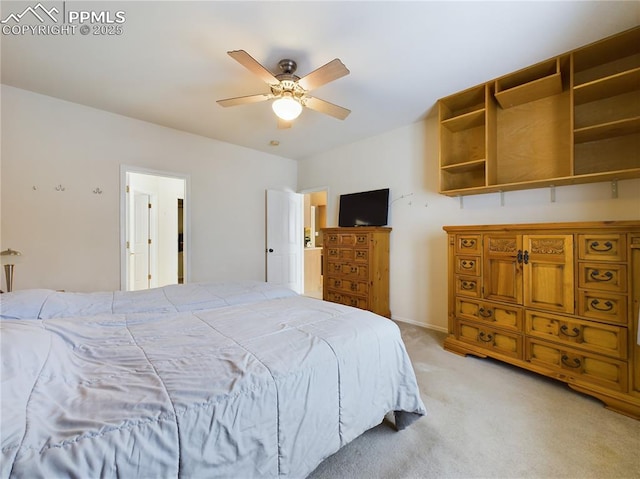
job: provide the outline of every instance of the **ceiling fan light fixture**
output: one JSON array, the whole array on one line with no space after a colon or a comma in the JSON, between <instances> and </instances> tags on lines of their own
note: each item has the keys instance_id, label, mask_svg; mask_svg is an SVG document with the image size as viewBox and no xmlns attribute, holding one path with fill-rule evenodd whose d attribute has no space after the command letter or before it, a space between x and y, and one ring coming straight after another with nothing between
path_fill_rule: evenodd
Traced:
<instances>
[{"instance_id":1,"label":"ceiling fan light fixture","mask_svg":"<svg viewBox=\"0 0 640 479\"><path fill-rule=\"evenodd\" d=\"M298 100L294 99L291 93L285 92L281 97L275 100L272 104L272 108L275 114L281 119L287 121L291 121L297 118L300 114L302 110L302 104Z\"/></svg>"}]
</instances>

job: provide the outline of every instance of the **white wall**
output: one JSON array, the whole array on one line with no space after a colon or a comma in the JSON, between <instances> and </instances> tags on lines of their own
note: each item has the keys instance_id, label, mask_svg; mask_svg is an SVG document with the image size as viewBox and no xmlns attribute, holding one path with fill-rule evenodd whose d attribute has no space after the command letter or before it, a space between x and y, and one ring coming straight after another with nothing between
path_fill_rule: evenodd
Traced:
<instances>
[{"instance_id":1,"label":"white wall","mask_svg":"<svg viewBox=\"0 0 640 479\"><path fill-rule=\"evenodd\" d=\"M296 189L297 164L293 161L48 97L3 85L1 89L2 112L1 149L1 247L20 250L24 255L22 263L15 268L14 289L48 288L72 291L112 290L120 288L120 164L191 175L191 281L227 279L264 279L265 188ZM97 186L103 194L91 193ZM55 191L60 184L66 190Z\"/></svg>"},{"instance_id":2,"label":"white wall","mask_svg":"<svg viewBox=\"0 0 640 479\"><path fill-rule=\"evenodd\" d=\"M505 193L502 207L499 193L464 197L462 209L458 199L438 194L438 124L434 115L426 120L315 156L299 163L298 184L300 190L329 185L327 220L329 226L337 226L339 194L387 187L391 189L390 224L393 229L391 236L391 312L394 319L418 324L445 331L447 326L447 244L442 225L486 224L605 220L640 220L640 180L627 180L618 182L618 199L612 199L610 183L556 187L554 203L548 188Z\"/></svg>"}]
</instances>

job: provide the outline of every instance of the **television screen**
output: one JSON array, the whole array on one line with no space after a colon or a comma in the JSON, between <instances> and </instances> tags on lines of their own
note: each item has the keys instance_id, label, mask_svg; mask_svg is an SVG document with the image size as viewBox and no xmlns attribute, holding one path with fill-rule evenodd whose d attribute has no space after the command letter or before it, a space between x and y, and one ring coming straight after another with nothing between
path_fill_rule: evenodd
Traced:
<instances>
[{"instance_id":1,"label":"television screen","mask_svg":"<svg viewBox=\"0 0 640 479\"><path fill-rule=\"evenodd\" d=\"M389 188L384 189L341 195L339 206L339 227L366 226L386 226L388 222Z\"/></svg>"}]
</instances>

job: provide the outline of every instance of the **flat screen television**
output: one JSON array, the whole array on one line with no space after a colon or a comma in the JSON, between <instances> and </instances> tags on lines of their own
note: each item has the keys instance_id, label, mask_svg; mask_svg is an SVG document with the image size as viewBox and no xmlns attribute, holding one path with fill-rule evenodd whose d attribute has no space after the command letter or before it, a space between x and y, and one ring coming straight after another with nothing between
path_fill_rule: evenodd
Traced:
<instances>
[{"instance_id":1,"label":"flat screen television","mask_svg":"<svg viewBox=\"0 0 640 479\"><path fill-rule=\"evenodd\" d=\"M384 226L388 224L389 188L341 195L339 206L339 227L366 226Z\"/></svg>"}]
</instances>

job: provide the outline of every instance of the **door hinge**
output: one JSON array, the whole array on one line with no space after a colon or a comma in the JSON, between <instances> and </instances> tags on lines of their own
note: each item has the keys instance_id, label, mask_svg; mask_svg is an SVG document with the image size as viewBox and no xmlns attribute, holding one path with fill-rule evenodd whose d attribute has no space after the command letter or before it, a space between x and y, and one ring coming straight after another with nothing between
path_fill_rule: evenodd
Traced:
<instances>
[{"instance_id":1,"label":"door hinge","mask_svg":"<svg viewBox=\"0 0 640 479\"><path fill-rule=\"evenodd\" d=\"M152 276L151 278L151 274L148 274L148 280L151 280Z\"/></svg>"},{"instance_id":2,"label":"door hinge","mask_svg":"<svg viewBox=\"0 0 640 479\"><path fill-rule=\"evenodd\" d=\"M129 193L130 192L130 188L129 185L126 185L126 193Z\"/></svg>"},{"instance_id":3,"label":"door hinge","mask_svg":"<svg viewBox=\"0 0 640 479\"><path fill-rule=\"evenodd\" d=\"M152 208L152 204L150 202L148 205L149 210L150 209Z\"/></svg>"},{"instance_id":4,"label":"door hinge","mask_svg":"<svg viewBox=\"0 0 640 479\"><path fill-rule=\"evenodd\" d=\"M130 245L129 241L126 241L126 249L130 249Z\"/></svg>"},{"instance_id":5,"label":"door hinge","mask_svg":"<svg viewBox=\"0 0 640 479\"><path fill-rule=\"evenodd\" d=\"M152 241L150 237L148 240L148 243L149 245L152 244Z\"/></svg>"}]
</instances>

